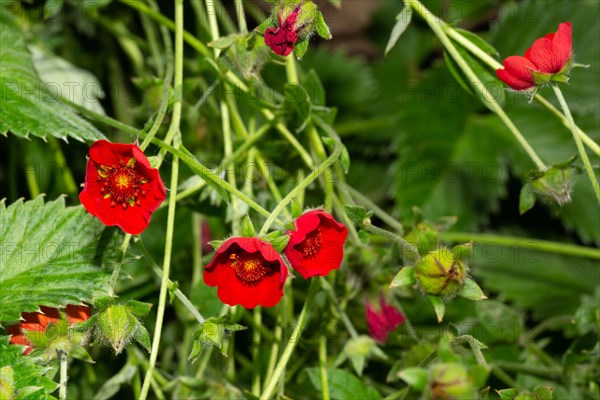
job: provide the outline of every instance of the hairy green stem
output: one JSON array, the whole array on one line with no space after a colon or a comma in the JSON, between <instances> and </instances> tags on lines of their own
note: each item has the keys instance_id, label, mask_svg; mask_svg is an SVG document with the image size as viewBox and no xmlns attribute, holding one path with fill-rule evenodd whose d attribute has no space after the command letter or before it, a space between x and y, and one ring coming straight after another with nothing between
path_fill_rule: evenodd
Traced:
<instances>
[{"instance_id":1,"label":"hairy green stem","mask_svg":"<svg viewBox=\"0 0 600 400\"><path fill-rule=\"evenodd\" d=\"M243 5L243 0L235 0L235 7L240 33L247 33L248 31Z\"/></svg>"},{"instance_id":2,"label":"hairy green stem","mask_svg":"<svg viewBox=\"0 0 600 400\"><path fill-rule=\"evenodd\" d=\"M336 162L340 155L342 150L341 142L336 142L336 147L332 153L319 167L315 169L286 196L276 207L271 213L265 222L258 235L264 235L285 207L302 191L307 187L322 174L334 163Z\"/></svg>"},{"instance_id":3,"label":"hairy green stem","mask_svg":"<svg viewBox=\"0 0 600 400\"><path fill-rule=\"evenodd\" d=\"M476 360L478 364L483 366L489 369L489 367L484 357L477 341L473 336L467 335L463 335L457 337L452 340L451 345L454 347L466 343L468 343Z\"/></svg>"},{"instance_id":4,"label":"hairy green stem","mask_svg":"<svg viewBox=\"0 0 600 400\"><path fill-rule=\"evenodd\" d=\"M402 257L405 258L405 253L410 253L417 259L421 258L417 248L413 245L400 236L371 224L370 220L363 224L364 229L370 232L375 234L386 238L398 244L403 254Z\"/></svg>"},{"instance_id":5,"label":"hairy green stem","mask_svg":"<svg viewBox=\"0 0 600 400\"><path fill-rule=\"evenodd\" d=\"M505 370L511 371L553 380L559 380L562 376L563 373L561 368L550 368L528 365L518 362L501 361L499 360L493 362L493 365L497 366Z\"/></svg>"},{"instance_id":6,"label":"hairy green stem","mask_svg":"<svg viewBox=\"0 0 600 400\"><path fill-rule=\"evenodd\" d=\"M294 350L300 339L303 330L308 318L308 313L312 306L313 300L319 286L319 280L313 278L307 296L305 303L298 318L298 320L285 348L274 371L272 376L267 384L265 389L261 395L259 400L267 400L271 398L286 366Z\"/></svg>"},{"instance_id":7,"label":"hairy green stem","mask_svg":"<svg viewBox=\"0 0 600 400\"><path fill-rule=\"evenodd\" d=\"M59 362L60 373L59 390L59 400L67 400L67 393L68 371L68 358L66 352L62 350L57 350L57 358Z\"/></svg>"},{"instance_id":8,"label":"hairy green stem","mask_svg":"<svg viewBox=\"0 0 600 400\"><path fill-rule=\"evenodd\" d=\"M338 299L332 286L328 280L324 277L320 279L320 281L322 287L330 298L339 315L339 317L346 328L346 329L352 338L355 339L359 337L359 335L356 329L353 325L350 319L345 311L342 307Z\"/></svg>"},{"instance_id":9,"label":"hairy green stem","mask_svg":"<svg viewBox=\"0 0 600 400\"><path fill-rule=\"evenodd\" d=\"M442 24L419 0L405 0L406 4L411 6L428 24L434 33L471 82L474 89L479 94L482 101L488 104L491 108L511 132L521 146L536 165L540 171L546 171L547 167L512 121L500 106L486 87L481 81L458 51L443 29Z\"/></svg>"},{"instance_id":10,"label":"hairy green stem","mask_svg":"<svg viewBox=\"0 0 600 400\"><path fill-rule=\"evenodd\" d=\"M494 244L507 247L524 248L531 250L542 251L552 253L600 260L600 250L595 248L591 248L570 244L530 238L526 238L489 234L468 233L458 232L445 232L440 235L443 240L456 243L460 243L472 241L476 243L481 243Z\"/></svg>"},{"instance_id":11,"label":"hairy green stem","mask_svg":"<svg viewBox=\"0 0 600 400\"><path fill-rule=\"evenodd\" d=\"M321 388L322 400L329 400L330 398L328 385L327 362L327 340L325 336L321 336L318 340L319 340L319 364L320 372Z\"/></svg>"},{"instance_id":12,"label":"hairy green stem","mask_svg":"<svg viewBox=\"0 0 600 400\"><path fill-rule=\"evenodd\" d=\"M557 84L553 84L552 87L567 119L575 141L578 151L596 195L597 201L600 204L600 186L596 177L588 155L584 147L581 139L577 132L577 128L570 110L561 90Z\"/></svg>"},{"instance_id":13,"label":"hairy green stem","mask_svg":"<svg viewBox=\"0 0 600 400\"><path fill-rule=\"evenodd\" d=\"M123 241L120 247L119 260L113 269L109 285L109 296L114 296L115 294L116 287L120 273L121 268L130 242L132 237L133 236L129 234L125 234Z\"/></svg>"}]
</instances>

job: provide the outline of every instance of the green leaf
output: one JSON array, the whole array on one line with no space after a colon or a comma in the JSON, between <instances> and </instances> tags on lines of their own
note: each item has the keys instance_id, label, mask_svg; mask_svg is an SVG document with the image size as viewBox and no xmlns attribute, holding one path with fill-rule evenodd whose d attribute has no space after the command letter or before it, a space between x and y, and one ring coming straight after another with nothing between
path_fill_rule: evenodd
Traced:
<instances>
[{"instance_id":1,"label":"green leaf","mask_svg":"<svg viewBox=\"0 0 600 400\"><path fill-rule=\"evenodd\" d=\"M371 218L373 211L368 210L361 206L349 205L345 205L345 211L348 217L355 225L359 226L363 225L365 220Z\"/></svg>"},{"instance_id":2,"label":"green leaf","mask_svg":"<svg viewBox=\"0 0 600 400\"><path fill-rule=\"evenodd\" d=\"M136 329L134 335L134 339L141 345L149 352L150 352L151 348L151 342L149 334L146 328L138 321Z\"/></svg>"},{"instance_id":3,"label":"green leaf","mask_svg":"<svg viewBox=\"0 0 600 400\"><path fill-rule=\"evenodd\" d=\"M487 296L485 296L478 284L474 280L469 278L465 282L463 287L459 294L462 297L470 300L477 301L487 299Z\"/></svg>"},{"instance_id":4,"label":"green leaf","mask_svg":"<svg viewBox=\"0 0 600 400\"><path fill-rule=\"evenodd\" d=\"M89 214L81 206L64 208L64 198L45 203L41 196L31 201L24 202L20 200L6 207L4 201L0 201L0 282L2 288L0 292L0 321L10 321L19 319L21 312L36 311L39 305L54 307L63 307L69 304L79 304L90 301L96 296L106 295L109 273L103 266L111 260L118 261L120 234L114 229L108 229L100 222Z\"/></svg>"},{"instance_id":5,"label":"green leaf","mask_svg":"<svg viewBox=\"0 0 600 400\"><path fill-rule=\"evenodd\" d=\"M534 188L531 183L526 183L523 187L520 193L519 207L519 211L522 216L524 214L532 208L533 208L536 202L536 197Z\"/></svg>"},{"instance_id":6,"label":"green leaf","mask_svg":"<svg viewBox=\"0 0 600 400\"><path fill-rule=\"evenodd\" d=\"M148 303L146 303L134 300L128 300L125 304L125 305L135 316L140 317L146 316L150 311L153 305L154 304Z\"/></svg>"},{"instance_id":7,"label":"green leaf","mask_svg":"<svg viewBox=\"0 0 600 400\"><path fill-rule=\"evenodd\" d=\"M428 381L428 372L425 368L413 367L411 368L407 368L399 372L398 376L408 384L413 387L420 391L423 391Z\"/></svg>"},{"instance_id":8,"label":"green leaf","mask_svg":"<svg viewBox=\"0 0 600 400\"><path fill-rule=\"evenodd\" d=\"M48 368L36 364L33 357L22 355L22 347L9 344L9 340L8 336L0 336L0 394L11 392L16 392L17 398L28 393L27 399L54 399L50 394L59 386L56 383L44 376Z\"/></svg>"},{"instance_id":9,"label":"green leaf","mask_svg":"<svg viewBox=\"0 0 600 400\"><path fill-rule=\"evenodd\" d=\"M404 267L399 271L393 279L390 285L391 288L399 288L412 286L416 284L415 272L413 267Z\"/></svg>"},{"instance_id":10,"label":"green leaf","mask_svg":"<svg viewBox=\"0 0 600 400\"><path fill-rule=\"evenodd\" d=\"M494 57L499 57L499 52L494 47L480 36L470 31L461 28L453 27L454 30L459 33L470 41L486 53ZM457 45L461 45L457 43Z\"/></svg>"},{"instance_id":11,"label":"green leaf","mask_svg":"<svg viewBox=\"0 0 600 400\"><path fill-rule=\"evenodd\" d=\"M208 46L219 49L223 50L228 48L233 44L235 40L235 36L233 35L229 35L231 36L226 36L218 38L218 39L208 43Z\"/></svg>"},{"instance_id":12,"label":"green leaf","mask_svg":"<svg viewBox=\"0 0 600 400\"><path fill-rule=\"evenodd\" d=\"M65 60L46 51L34 46L29 47L32 54L32 59L33 65L40 78L54 94L58 94L74 103L99 114L106 114L100 102L100 99L104 98L105 94L100 82L91 72L80 68Z\"/></svg>"},{"instance_id":13,"label":"green leaf","mask_svg":"<svg viewBox=\"0 0 600 400\"><path fill-rule=\"evenodd\" d=\"M297 42L294 48L294 54L298 60L301 60L307 52L309 44L309 39L304 39Z\"/></svg>"},{"instance_id":14,"label":"green leaf","mask_svg":"<svg viewBox=\"0 0 600 400\"><path fill-rule=\"evenodd\" d=\"M397 16L395 21L397 21L391 33L391 35L386 47L385 52L386 57L393 47L394 47L401 36L406 30L411 23L412 15L412 7L406 3L403 9Z\"/></svg>"},{"instance_id":15,"label":"green leaf","mask_svg":"<svg viewBox=\"0 0 600 400\"><path fill-rule=\"evenodd\" d=\"M318 10L316 17L316 26L315 24L316 30L319 36L327 40L331 40L332 36L331 32L324 18L322 13Z\"/></svg>"},{"instance_id":16,"label":"green leaf","mask_svg":"<svg viewBox=\"0 0 600 400\"><path fill-rule=\"evenodd\" d=\"M310 119L311 115L311 104L309 95L303 86L296 84L286 84L284 88L284 99L283 108L284 112L291 114L292 124L295 130L298 132L302 131L306 126Z\"/></svg>"},{"instance_id":17,"label":"green leaf","mask_svg":"<svg viewBox=\"0 0 600 400\"><path fill-rule=\"evenodd\" d=\"M473 265L477 267L474 273L482 279L484 285L489 291L502 293L505 298L523 308L532 310L536 318L544 318L557 315L571 314L579 307L581 296L585 294L592 294L600 282L597 262L593 261L537 251L536 243L532 240L531 244L521 245L514 248L501 247L496 245L475 245Z\"/></svg>"},{"instance_id":18,"label":"green leaf","mask_svg":"<svg viewBox=\"0 0 600 400\"><path fill-rule=\"evenodd\" d=\"M259 33L264 35L265 31L270 27L274 26L276 23L275 17L271 16L268 18L255 28L255 31Z\"/></svg>"},{"instance_id":19,"label":"green leaf","mask_svg":"<svg viewBox=\"0 0 600 400\"><path fill-rule=\"evenodd\" d=\"M82 141L103 139L104 135L86 121L82 119L57 99L53 99L49 92L49 87L40 80L36 74L33 66L31 56L20 34L3 22L0 22L0 58L2 62L0 66L0 96L2 103L0 110L0 134L6 135L9 131L13 134L20 137L26 137L30 134L43 138L49 135L63 139L69 137Z\"/></svg>"},{"instance_id":20,"label":"green leaf","mask_svg":"<svg viewBox=\"0 0 600 400\"><path fill-rule=\"evenodd\" d=\"M320 80L318 75L314 69L311 69L306 76L303 82L304 87L308 93L310 98L313 105L320 106L325 106L325 91L323 86Z\"/></svg>"},{"instance_id":21,"label":"green leaf","mask_svg":"<svg viewBox=\"0 0 600 400\"><path fill-rule=\"evenodd\" d=\"M340 369L327 369L327 377L328 387L331 398L336 400L359 399L364 400L381 399L381 395L372 387L368 386L353 374L347 371ZM306 368L305 370L313 386L319 391L321 391L320 368Z\"/></svg>"},{"instance_id":22,"label":"green leaf","mask_svg":"<svg viewBox=\"0 0 600 400\"><path fill-rule=\"evenodd\" d=\"M428 296L429 299L434 308L434 310L436 314L438 322L441 323L443 319L443 317L445 313L445 305L443 301L440 297L434 296Z\"/></svg>"},{"instance_id":23,"label":"green leaf","mask_svg":"<svg viewBox=\"0 0 600 400\"><path fill-rule=\"evenodd\" d=\"M276 231L267 235L265 239L274 247L277 252L282 253L285 248L289 242L290 236L280 231Z\"/></svg>"},{"instance_id":24,"label":"green leaf","mask_svg":"<svg viewBox=\"0 0 600 400\"><path fill-rule=\"evenodd\" d=\"M241 232L243 237L254 237L256 236L256 232L255 228L251 219L247 214L242 220L241 228Z\"/></svg>"}]
</instances>

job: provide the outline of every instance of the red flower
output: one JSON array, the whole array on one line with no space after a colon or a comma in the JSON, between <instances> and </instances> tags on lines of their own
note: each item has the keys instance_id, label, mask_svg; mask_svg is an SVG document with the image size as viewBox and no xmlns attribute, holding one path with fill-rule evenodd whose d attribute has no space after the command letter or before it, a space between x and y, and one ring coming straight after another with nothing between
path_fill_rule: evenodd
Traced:
<instances>
[{"instance_id":1,"label":"red flower","mask_svg":"<svg viewBox=\"0 0 600 400\"><path fill-rule=\"evenodd\" d=\"M296 230L290 232L290 240L284 251L291 265L306 279L313 276L325 276L332 270L339 268L343 258L343 246L348 233L347 229L344 225L339 223L329 214L320 210L315 210L303 213L295 222Z\"/></svg>"},{"instance_id":2,"label":"red flower","mask_svg":"<svg viewBox=\"0 0 600 400\"><path fill-rule=\"evenodd\" d=\"M32 343L45 337L47 328L50 324L57 325L62 318L60 311L55 308L40 306L41 312L24 312L21 317L22 321L18 324L8 328L8 332L11 336L10 343L26 346L22 354L28 355L33 349L34 345ZM65 310L68 325L70 325L87 320L91 315L91 307L83 306L68 305Z\"/></svg>"},{"instance_id":3,"label":"red flower","mask_svg":"<svg viewBox=\"0 0 600 400\"><path fill-rule=\"evenodd\" d=\"M280 13L278 16L278 24L276 28L274 27L268 28L265 32L265 44L271 48L276 54L283 56L288 56L293 50L298 38L297 30L295 26L300 9L298 6L283 22Z\"/></svg>"},{"instance_id":4,"label":"red flower","mask_svg":"<svg viewBox=\"0 0 600 400\"><path fill-rule=\"evenodd\" d=\"M515 90L526 90L551 80L553 75L565 73L572 56L572 28L570 22L560 24L556 33L550 33L542 38L536 40L533 44L526 52L524 56L510 56L503 61L504 68L496 71L498 78Z\"/></svg>"},{"instance_id":5,"label":"red flower","mask_svg":"<svg viewBox=\"0 0 600 400\"><path fill-rule=\"evenodd\" d=\"M148 226L152 212L156 210L165 199L166 195L164 186L157 169L152 168L148 160L138 146L131 144L114 144L103 139L94 143L89 150L89 159L87 164L84 188L79 197L82 204L88 212L97 217L107 226L117 225L125 232L134 235L142 233Z\"/></svg>"},{"instance_id":6,"label":"red flower","mask_svg":"<svg viewBox=\"0 0 600 400\"><path fill-rule=\"evenodd\" d=\"M389 333L392 332L405 321L405 317L393 306L385 302L383 295L380 296L380 311L378 314L371 305L372 304L367 303L366 308L366 317L370 336L378 342L383 343L387 340Z\"/></svg>"},{"instance_id":7,"label":"red flower","mask_svg":"<svg viewBox=\"0 0 600 400\"><path fill-rule=\"evenodd\" d=\"M283 286L288 275L288 270L280 256L273 246L256 238L247 238L238 237L229 239L219 247L212 259L204 269L204 281L209 286L218 286L218 296L224 304L233 305L239 304L246 308L253 308L257 306L272 307L278 303L283 295Z\"/></svg>"}]
</instances>

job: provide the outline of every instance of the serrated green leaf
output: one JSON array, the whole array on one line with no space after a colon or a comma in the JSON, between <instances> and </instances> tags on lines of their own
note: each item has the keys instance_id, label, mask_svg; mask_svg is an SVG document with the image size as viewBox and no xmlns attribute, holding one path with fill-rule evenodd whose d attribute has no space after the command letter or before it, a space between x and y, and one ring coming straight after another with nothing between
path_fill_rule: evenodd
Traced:
<instances>
[{"instance_id":1,"label":"serrated green leaf","mask_svg":"<svg viewBox=\"0 0 600 400\"><path fill-rule=\"evenodd\" d=\"M396 23L391 33L390 38L386 46L385 53L386 56L394 47L401 36L406 30L411 23L412 15L412 8L410 5L406 4L401 12L397 15L396 19Z\"/></svg>"},{"instance_id":2,"label":"serrated green leaf","mask_svg":"<svg viewBox=\"0 0 600 400\"><path fill-rule=\"evenodd\" d=\"M289 241L291 237L283 232L277 231L267 235L266 239L275 249L279 253L283 252Z\"/></svg>"},{"instance_id":3,"label":"serrated green leaf","mask_svg":"<svg viewBox=\"0 0 600 400\"><path fill-rule=\"evenodd\" d=\"M423 368L413 367L411 368L407 368L403 370L398 373L398 377L405 381L406 383L420 391L424 390L427 384L428 380L428 371Z\"/></svg>"},{"instance_id":4,"label":"serrated green leaf","mask_svg":"<svg viewBox=\"0 0 600 400\"><path fill-rule=\"evenodd\" d=\"M487 298L479 286L474 280L469 278L465 282L463 287L458 295L464 298L475 301L483 300Z\"/></svg>"},{"instance_id":5,"label":"serrated green leaf","mask_svg":"<svg viewBox=\"0 0 600 400\"><path fill-rule=\"evenodd\" d=\"M8 336L0 336L0 372L0 394L5 390L4 385L10 383L8 378L12 375L14 379L11 386L12 391L21 395L28 391L32 397L27 397L33 399L53 399L51 393L59 386L55 383L43 375L49 369L36 364L33 357L22 355L22 347L9 344L9 340Z\"/></svg>"},{"instance_id":6,"label":"serrated green leaf","mask_svg":"<svg viewBox=\"0 0 600 400\"><path fill-rule=\"evenodd\" d=\"M63 139L70 137L82 141L103 139L104 135L94 127L74 113L66 106L56 99L51 98L47 85L38 78L33 67L31 56L20 34L4 22L0 22L0 54L0 98L2 102L0 109L0 134L5 134L10 131L14 135L27 138L29 134L43 138L49 135Z\"/></svg>"},{"instance_id":7,"label":"serrated green leaf","mask_svg":"<svg viewBox=\"0 0 600 400\"><path fill-rule=\"evenodd\" d=\"M416 284L415 272L413 267L403 267L396 275L393 279L390 285L391 288L399 288L412 286Z\"/></svg>"},{"instance_id":8,"label":"serrated green leaf","mask_svg":"<svg viewBox=\"0 0 600 400\"><path fill-rule=\"evenodd\" d=\"M3 288L0 292L0 321L18 320L21 312L36 311L39 305L45 305L51 307L63 307L69 304L79 304L90 301L96 296L106 295L109 272L102 266L119 259L119 233L113 229L108 229L100 222L89 214L81 206L64 208L64 197L44 204L42 196L30 201L24 202L20 200L6 207L4 201L0 201L0 284Z\"/></svg>"}]
</instances>

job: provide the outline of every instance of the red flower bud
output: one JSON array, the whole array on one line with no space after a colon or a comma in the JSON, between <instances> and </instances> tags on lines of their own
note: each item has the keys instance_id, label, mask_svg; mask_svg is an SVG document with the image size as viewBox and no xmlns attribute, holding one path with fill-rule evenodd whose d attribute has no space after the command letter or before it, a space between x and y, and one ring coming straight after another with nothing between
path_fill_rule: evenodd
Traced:
<instances>
[{"instance_id":1,"label":"red flower bud","mask_svg":"<svg viewBox=\"0 0 600 400\"><path fill-rule=\"evenodd\" d=\"M503 61L504 68L496 71L498 78L515 90L526 90L550 81L556 75L565 73L567 69L572 56L572 28L570 22L560 24L556 33L550 33L541 38L536 40L533 44L525 53L524 57L518 56L510 56Z\"/></svg>"},{"instance_id":2,"label":"red flower bud","mask_svg":"<svg viewBox=\"0 0 600 400\"><path fill-rule=\"evenodd\" d=\"M276 54L283 56L287 56L294 50L294 46L298 39L297 30L295 26L300 8L296 8L284 21L279 13L278 17L278 26L269 28L265 31L265 44L271 48Z\"/></svg>"},{"instance_id":3,"label":"red flower bud","mask_svg":"<svg viewBox=\"0 0 600 400\"><path fill-rule=\"evenodd\" d=\"M101 140L94 143L89 150L89 159L87 164L84 188L79 197L82 204L88 212L100 219L107 226L118 226L127 233L134 235L142 233L147 227L150 221L151 215L160 205L166 197L166 191L157 169L151 167L149 161L138 146L131 144L119 144L111 143L105 140Z\"/></svg>"}]
</instances>

